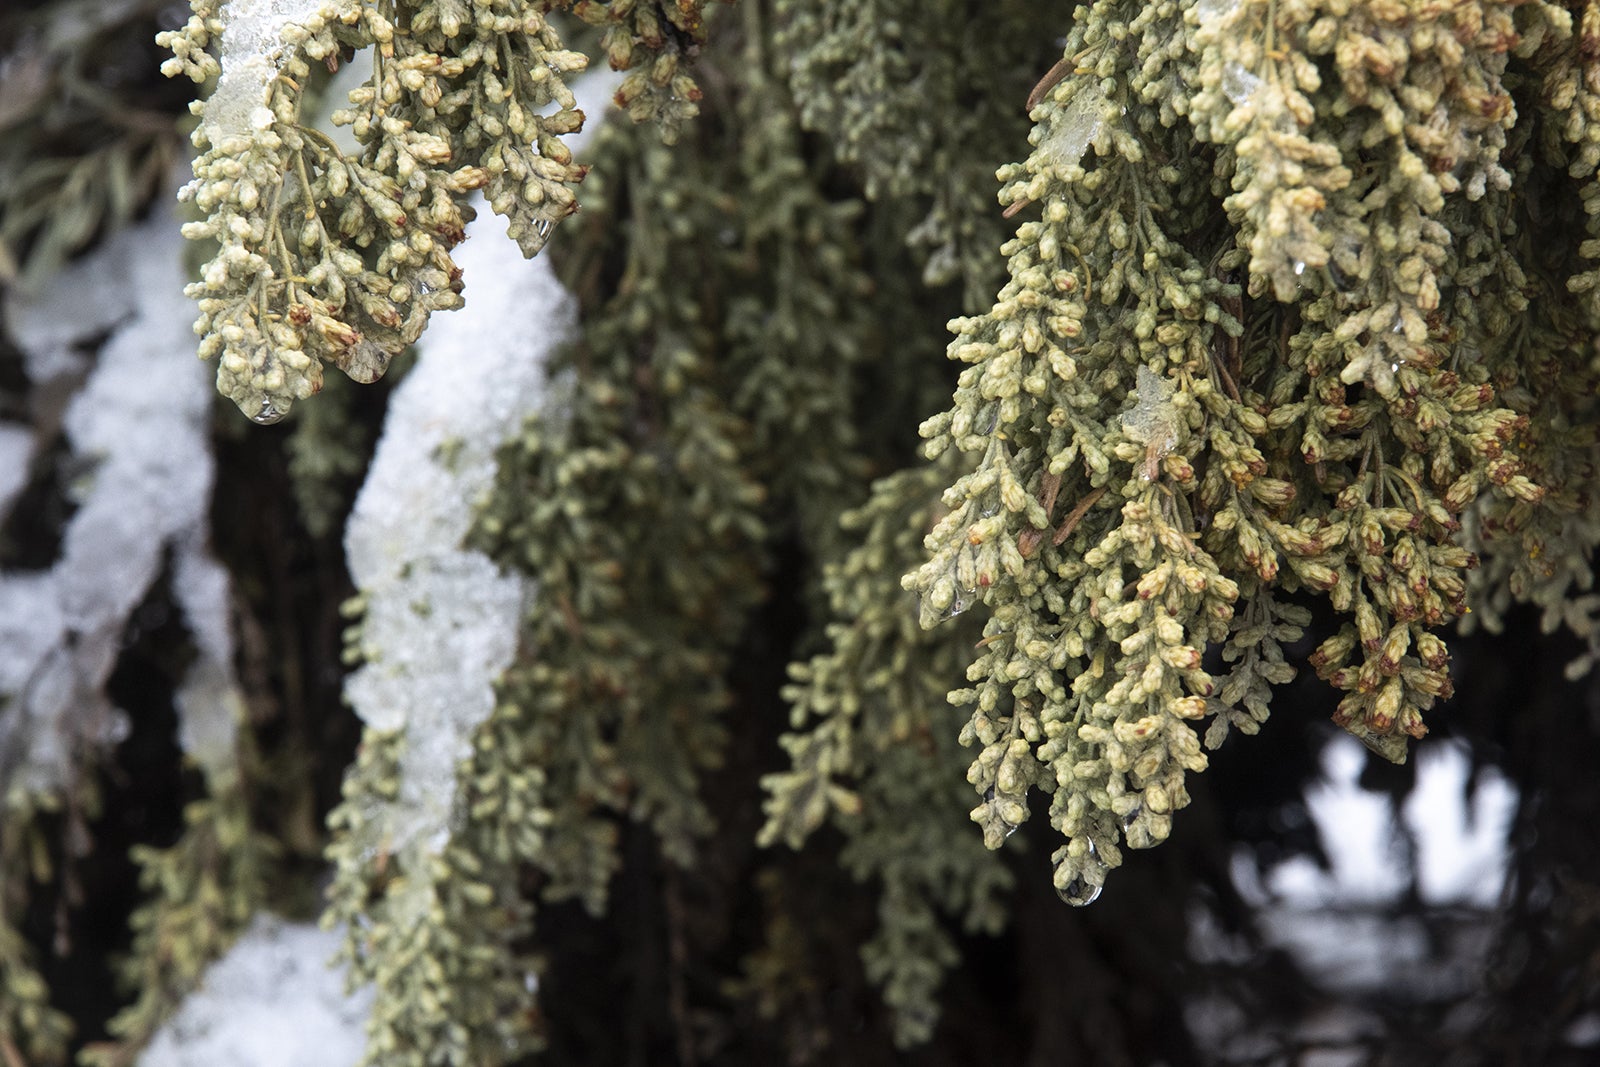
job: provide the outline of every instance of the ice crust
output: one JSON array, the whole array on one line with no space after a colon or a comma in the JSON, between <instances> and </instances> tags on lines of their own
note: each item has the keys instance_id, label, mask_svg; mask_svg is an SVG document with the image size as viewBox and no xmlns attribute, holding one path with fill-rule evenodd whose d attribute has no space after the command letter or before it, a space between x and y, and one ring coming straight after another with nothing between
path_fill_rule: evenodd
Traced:
<instances>
[{"instance_id":1,"label":"ice crust","mask_svg":"<svg viewBox=\"0 0 1600 1067\"><path fill-rule=\"evenodd\" d=\"M1124 432L1135 441L1149 445L1160 456L1164 456L1176 444L1178 415L1172 408L1173 383L1142 365L1137 370L1136 406L1121 416Z\"/></svg>"},{"instance_id":2,"label":"ice crust","mask_svg":"<svg viewBox=\"0 0 1600 1067\"><path fill-rule=\"evenodd\" d=\"M1237 62L1230 62L1224 69L1222 80L1223 92L1235 106L1242 106L1252 98L1261 84L1261 78Z\"/></svg>"},{"instance_id":3,"label":"ice crust","mask_svg":"<svg viewBox=\"0 0 1600 1067\"><path fill-rule=\"evenodd\" d=\"M395 392L369 473L356 501L344 539L351 573L366 603L361 642L367 662L346 681L345 697L371 729L404 734L399 797L372 821L392 850L416 844L435 852L448 840L457 764L471 754L471 734L495 707L494 685L515 656L521 620L533 591L522 575L502 573L489 557L462 545L479 508L492 489L498 451L543 404L545 361L572 329L576 309L544 258L526 261L502 220L481 207L456 258L468 283L466 309L436 317L418 347L418 361ZM616 84L614 76L588 75L574 86L581 107L598 116ZM566 140L576 150L586 138L581 133Z\"/></svg>"},{"instance_id":4,"label":"ice crust","mask_svg":"<svg viewBox=\"0 0 1600 1067\"><path fill-rule=\"evenodd\" d=\"M1050 130L1040 148L1049 164L1057 169L1079 164L1089 145L1098 134L1103 124L1102 110L1108 101L1097 82L1089 81L1084 84L1068 104L1059 118L1051 124Z\"/></svg>"},{"instance_id":5,"label":"ice crust","mask_svg":"<svg viewBox=\"0 0 1600 1067\"><path fill-rule=\"evenodd\" d=\"M504 221L485 212L471 227L458 261L471 287L467 310L437 318L419 349L418 362L395 392L376 453L345 533L351 573L366 602L362 641L370 660L347 680L346 696L361 718L375 730L405 732L400 794L388 815L392 845L401 848L422 837L436 850L447 837L457 762L470 755L470 734L494 709L494 683L512 661L529 590L522 576L503 573L486 555L461 546L478 507L493 487L496 450L539 405L544 360L571 328L573 305L544 260L524 261L516 243L504 234Z\"/></svg>"},{"instance_id":6,"label":"ice crust","mask_svg":"<svg viewBox=\"0 0 1600 1067\"><path fill-rule=\"evenodd\" d=\"M191 305L183 295L182 238L171 214L160 211L146 223L110 238L95 252L55 275L38 294L8 297L7 318L36 391L89 371L66 407L62 426L75 463L88 471L74 486L79 506L64 529L60 557L47 571L0 573L0 782L32 792L52 792L67 783L75 753L124 738L129 724L103 693L132 613L150 592L169 558L173 567L175 594L201 650L183 687L191 697L179 700L183 735L208 741L190 752L210 774L230 766L237 697L227 575L210 554L206 522L215 471L208 432L212 395L209 372L192 356ZM210 695L202 700L190 680L202 680ZM93 363L86 355L104 337Z\"/></svg>"},{"instance_id":7,"label":"ice crust","mask_svg":"<svg viewBox=\"0 0 1600 1067\"><path fill-rule=\"evenodd\" d=\"M304 24L316 17L328 0L227 0L220 11L223 23L219 61L222 69L215 90L204 106L202 127L210 144L219 146L228 136L247 136L270 125L272 117L266 106L269 85L286 63L292 50L282 38L288 24Z\"/></svg>"},{"instance_id":8,"label":"ice crust","mask_svg":"<svg viewBox=\"0 0 1600 1067\"><path fill-rule=\"evenodd\" d=\"M227 954L207 971L202 985L158 1032L139 1061L140 1067L353 1067L361 1058L365 1041L364 1024L373 999L370 987L346 996L344 975L325 963L339 947L341 933L320 930L312 923L289 923L275 916L259 915Z\"/></svg>"}]
</instances>

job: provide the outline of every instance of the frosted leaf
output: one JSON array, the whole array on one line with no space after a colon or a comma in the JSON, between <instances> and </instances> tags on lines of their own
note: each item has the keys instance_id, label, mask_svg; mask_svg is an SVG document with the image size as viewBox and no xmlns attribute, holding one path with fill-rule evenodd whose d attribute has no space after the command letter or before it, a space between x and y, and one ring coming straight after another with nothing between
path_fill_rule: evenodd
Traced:
<instances>
[{"instance_id":1,"label":"frosted leaf","mask_svg":"<svg viewBox=\"0 0 1600 1067\"><path fill-rule=\"evenodd\" d=\"M304 25L316 20L328 0L227 0L220 12L223 23L219 61L222 69L215 90L205 103L201 127L212 146L231 136L249 136L253 130L260 129L263 116L268 127L273 118L266 106L269 86L290 57L291 49L284 39L284 28L291 24Z\"/></svg>"},{"instance_id":2,"label":"frosted leaf","mask_svg":"<svg viewBox=\"0 0 1600 1067\"><path fill-rule=\"evenodd\" d=\"M491 493L498 451L544 403L544 363L573 327L576 308L544 259L526 261L501 216L480 210L456 259L470 283L468 309L436 322L418 345L418 361L395 392L369 472L344 536L350 571L367 604L361 642L368 661L346 681L346 698L371 729L404 733L398 797L370 828L395 849L415 844L436 853L448 839L457 763L471 755L471 734L494 710L496 681L513 660L531 589L522 575L502 573L486 555L462 546L480 503ZM619 79L591 74L576 82L582 108L598 114Z\"/></svg>"},{"instance_id":3,"label":"frosted leaf","mask_svg":"<svg viewBox=\"0 0 1600 1067\"><path fill-rule=\"evenodd\" d=\"M1084 83L1074 97L1054 119L1038 150L1048 165L1059 168L1078 164L1103 124L1102 110L1108 101L1096 80L1089 80Z\"/></svg>"},{"instance_id":4,"label":"frosted leaf","mask_svg":"<svg viewBox=\"0 0 1600 1067\"><path fill-rule=\"evenodd\" d=\"M363 1057L364 1027L372 999L371 987L346 995L344 975L325 962L339 949L341 934L307 923L291 924L273 916L259 915L231 949L206 972L201 986L159 1030L138 1062L141 1067L351 1067Z\"/></svg>"}]
</instances>

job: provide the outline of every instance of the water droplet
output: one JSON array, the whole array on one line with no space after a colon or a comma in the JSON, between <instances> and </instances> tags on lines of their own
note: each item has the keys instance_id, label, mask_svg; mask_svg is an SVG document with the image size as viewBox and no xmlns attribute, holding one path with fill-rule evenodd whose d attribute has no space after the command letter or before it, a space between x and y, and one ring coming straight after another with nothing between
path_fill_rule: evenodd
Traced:
<instances>
[{"instance_id":1,"label":"water droplet","mask_svg":"<svg viewBox=\"0 0 1600 1067\"><path fill-rule=\"evenodd\" d=\"M989 405L983 410L975 427L975 432L981 435L991 434L995 429L998 423L999 403Z\"/></svg>"},{"instance_id":2,"label":"water droplet","mask_svg":"<svg viewBox=\"0 0 1600 1067\"><path fill-rule=\"evenodd\" d=\"M1303 276L1307 268L1306 262L1302 260L1297 259L1293 262L1292 269L1295 276Z\"/></svg>"},{"instance_id":3,"label":"water droplet","mask_svg":"<svg viewBox=\"0 0 1600 1067\"><path fill-rule=\"evenodd\" d=\"M1347 291L1353 287L1358 278L1360 270L1360 260L1363 249L1363 244L1349 235L1337 237L1327 265L1330 277L1335 287L1340 290Z\"/></svg>"},{"instance_id":4,"label":"water droplet","mask_svg":"<svg viewBox=\"0 0 1600 1067\"><path fill-rule=\"evenodd\" d=\"M944 621L955 617L966 611L970 605L973 591L958 588L955 592L950 604L938 617Z\"/></svg>"},{"instance_id":5,"label":"water droplet","mask_svg":"<svg viewBox=\"0 0 1600 1067\"><path fill-rule=\"evenodd\" d=\"M251 417L256 424L269 425L279 422L285 417L287 410L278 408L270 399L262 398L258 412Z\"/></svg>"},{"instance_id":6,"label":"water droplet","mask_svg":"<svg viewBox=\"0 0 1600 1067\"><path fill-rule=\"evenodd\" d=\"M1142 804L1137 803L1122 816L1120 821L1122 829L1125 831L1131 827L1138 819L1142 811Z\"/></svg>"},{"instance_id":7,"label":"water droplet","mask_svg":"<svg viewBox=\"0 0 1600 1067\"><path fill-rule=\"evenodd\" d=\"M978 599L978 589L974 589L973 585L966 585L959 581L954 581L956 571L952 571L951 577L954 588L950 594L950 605L939 614L940 619L952 619L973 606L973 601Z\"/></svg>"},{"instance_id":8,"label":"water droplet","mask_svg":"<svg viewBox=\"0 0 1600 1067\"><path fill-rule=\"evenodd\" d=\"M1102 892L1102 886L1093 885L1081 876L1071 880L1066 886L1057 890L1057 894L1060 899L1071 906L1080 907L1093 903Z\"/></svg>"},{"instance_id":9,"label":"water droplet","mask_svg":"<svg viewBox=\"0 0 1600 1067\"><path fill-rule=\"evenodd\" d=\"M1106 866L1099 858L1097 848L1092 840L1086 840L1085 856L1076 863L1077 873L1063 886L1057 886L1057 894L1060 899L1075 907L1085 906L1098 898L1103 888ZM1067 859L1063 858L1062 862L1072 863Z\"/></svg>"},{"instance_id":10,"label":"water droplet","mask_svg":"<svg viewBox=\"0 0 1600 1067\"><path fill-rule=\"evenodd\" d=\"M1243 106L1252 96L1261 84L1260 78L1235 61L1227 65L1223 72L1222 85L1223 92L1235 106Z\"/></svg>"},{"instance_id":11,"label":"water droplet","mask_svg":"<svg viewBox=\"0 0 1600 1067\"><path fill-rule=\"evenodd\" d=\"M1022 818L1014 821L1007 817L1006 808L1000 801L996 786L991 785L984 791L983 798L989 808L989 812L1003 829L1005 838L1009 838L1019 829L1026 816L1026 807L1022 809ZM1024 790L1024 803L1028 791Z\"/></svg>"}]
</instances>

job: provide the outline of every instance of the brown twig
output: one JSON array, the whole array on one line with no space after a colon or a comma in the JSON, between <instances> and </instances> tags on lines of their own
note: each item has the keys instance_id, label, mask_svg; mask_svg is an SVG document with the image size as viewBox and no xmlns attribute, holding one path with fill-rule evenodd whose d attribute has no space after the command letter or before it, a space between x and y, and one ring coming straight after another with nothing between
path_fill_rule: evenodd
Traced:
<instances>
[{"instance_id":1,"label":"brown twig","mask_svg":"<svg viewBox=\"0 0 1600 1067\"><path fill-rule=\"evenodd\" d=\"M1039 499L1045 514L1047 523L1053 511L1062 480L1059 475L1047 472L1041 480L1041 491ZM1043 537L1043 530L1029 528L1018 535L1018 550L1026 558L1030 557Z\"/></svg>"},{"instance_id":2,"label":"brown twig","mask_svg":"<svg viewBox=\"0 0 1600 1067\"><path fill-rule=\"evenodd\" d=\"M1106 492L1106 487L1102 486L1093 490L1080 501L1067 516L1054 535L1052 544L1060 545L1073 531L1087 513Z\"/></svg>"},{"instance_id":3,"label":"brown twig","mask_svg":"<svg viewBox=\"0 0 1600 1067\"><path fill-rule=\"evenodd\" d=\"M1034 201L1025 198L1020 200L1015 201L1002 211L1002 218L1009 219L1032 204Z\"/></svg>"},{"instance_id":4,"label":"brown twig","mask_svg":"<svg viewBox=\"0 0 1600 1067\"><path fill-rule=\"evenodd\" d=\"M1227 360L1224 358L1213 361L1225 390L1235 403L1242 404L1241 395L1227 367Z\"/></svg>"},{"instance_id":5,"label":"brown twig","mask_svg":"<svg viewBox=\"0 0 1600 1067\"><path fill-rule=\"evenodd\" d=\"M1069 70L1075 65L1075 61L1064 56L1054 64L1033 88L1027 99L1026 110L1031 112L1043 99L1065 76Z\"/></svg>"}]
</instances>

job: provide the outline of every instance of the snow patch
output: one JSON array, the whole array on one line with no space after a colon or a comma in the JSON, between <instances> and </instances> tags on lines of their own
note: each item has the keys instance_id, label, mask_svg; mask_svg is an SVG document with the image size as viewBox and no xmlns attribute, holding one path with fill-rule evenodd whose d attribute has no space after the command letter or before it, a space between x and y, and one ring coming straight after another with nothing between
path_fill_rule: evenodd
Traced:
<instances>
[{"instance_id":1,"label":"snow patch","mask_svg":"<svg viewBox=\"0 0 1600 1067\"><path fill-rule=\"evenodd\" d=\"M373 1001L370 987L346 996L344 975L325 963L338 949L342 935L305 923L289 923L275 916L259 915L232 948L206 972L202 985L158 1032L138 1063L142 1067L353 1067L362 1057L365 1042L364 1025Z\"/></svg>"},{"instance_id":2,"label":"snow patch","mask_svg":"<svg viewBox=\"0 0 1600 1067\"><path fill-rule=\"evenodd\" d=\"M1507 877L1509 857L1507 837L1517 804L1516 790L1493 769L1481 771L1477 785L1468 796L1469 756L1458 742L1432 741L1417 748L1417 779L1400 815L1416 842L1418 891L1425 904L1490 908L1497 904ZM1326 872L1305 856L1292 859L1267 872L1267 892L1296 907L1313 907L1333 903L1384 904L1402 894L1410 877L1394 840L1400 825L1388 796L1360 789L1358 781L1368 755L1356 740L1340 734L1329 742L1322 755L1324 781L1308 790L1306 799L1332 867Z\"/></svg>"},{"instance_id":3,"label":"snow patch","mask_svg":"<svg viewBox=\"0 0 1600 1067\"><path fill-rule=\"evenodd\" d=\"M271 126L273 114L266 108L269 86L292 55L292 47L285 39L285 30L290 24L304 25L316 20L328 0L227 0L220 11L223 24L219 58L221 72L214 92L205 103L201 126L209 143L218 147L227 137L248 137Z\"/></svg>"},{"instance_id":4,"label":"snow patch","mask_svg":"<svg viewBox=\"0 0 1600 1067\"><path fill-rule=\"evenodd\" d=\"M418 844L435 853L448 841L457 765L471 754L471 735L494 708L494 685L515 657L522 618L533 592L523 575L502 573L489 557L462 545L480 506L492 491L498 451L544 403L544 362L572 330L576 308L544 258L527 261L506 231L507 221L481 208L456 259L468 283L466 310L437 317L418 346L419 360L395 391L368 476L355 504L344 540L352 576L366 603L361 646L367 662L346 681L346 697L370 729L404 733L400 795L375 821L388 849ZM615 77L591 75L576 82L581 107L597 115L615 88ZM580 135L567 139L576 150L585 138Z\"/></svg>"},{"instance_id":5,"label":"snow patch","mask_svg":"<svg viewBox=\"0 0 1600 1067\"><path fill-rule=\"evenodd\" d=\"M462 546L479 506L493 488L496 451L540 405L544 361L571 329L573 305L544 260L527 261L504 231L505 221L482 210L457 258L470 286L467 310L438 318L419 347L419 359L395 393L368 476L355 504L345 538L351 573L367 604L361 635L368 662L347 681L346 697L371 729L405 732L400 794L390 814L391 847L403 847L421 837L436 851L446 840L457 763L469 756L472 731L494 710L494 683L513 659L529 589L521 575L503 574L486 555Z\"/></svg>"},{"instance_id":6,"label":"snow patch","mask_svg":"<svg viewBox=\"0 0 1600 1067\"><path fill-rule=\"evenodd\" d=\"M35 389L88 370L83 386L67 404L62 428L75 461L89 472L74 485L80 506L63 530L61 556L46 572L0 574L0 748L0 779L30 792L53 792L67 783L74 759L126 737L127 719L107 698L103 688L115 666L129 617L151 590L169 556L178 580L174 593L193 626L201 654L193 670L209 675L212 694L231 695L232 700L192 699L181 705L185 731L214 738L202 760L208 773L232 762L232 734L238 703L233 671L228 578L209 553L206 521L215 471L208 432L213 393L205 366L193 358L182 256L185 243L171 214L162 210L144 224L113 236L93 253L52 277L38 293L8 299L6 315Z\"/></svg>"},{"instance_id":7,"label":"snow patch","mask_svg":"<svg viewBox=\"0 0 1600 1067\"><path fill-rule=\"evenodd\" d=\"M1458 742L1440 742L1418 747L1417 781L1403 808L1403 819L1418 843L1418 892L1428 905L1462 904L1482 908L1494 908L1500 901L1509 871L1508 837L1517 808L1517 790L1494 769L1481 769L1475 788L1468 794L1469 757Z\"/></svg>"},{"instance_id":8,"label":"snow patch","mask_svg":"<svg viewBox=\"0 0 1600 1067\"><path fill-rule=\"evenodd\" d=\"M13 503L26 485L29 468L34 452L35 435L29 428L9 423L0 424L0 523L4 523L10 514Z\"/></svg>"}]
</instances>

